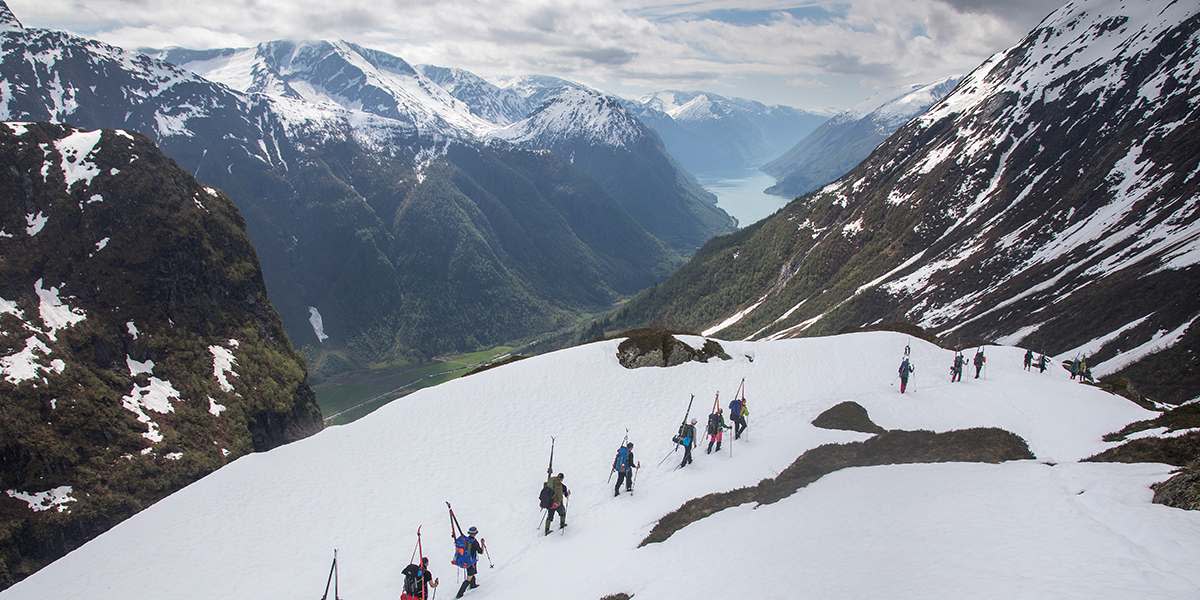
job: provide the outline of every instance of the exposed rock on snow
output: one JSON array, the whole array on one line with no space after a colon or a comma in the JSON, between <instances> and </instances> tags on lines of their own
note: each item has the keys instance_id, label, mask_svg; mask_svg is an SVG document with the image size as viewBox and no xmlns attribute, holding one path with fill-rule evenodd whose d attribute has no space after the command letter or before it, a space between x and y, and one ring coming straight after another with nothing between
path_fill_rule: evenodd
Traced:
<instances>
[{"instance_id":1,"label":"exposed rock on snow","mask_svg":"<svg viewBox=\"0 0 1200 600\"><path fill-rule=\"evenodd\" d=\"M812 425L823 428L843 430L874 434L882 433L886 430L874 423L865 408L853 401L847 401L838 404L825 411L812 421Z\"/></svg>"},{"instance_id":2,"label":"exposed rock on snow","mask_svg":"<svg viewBox=\"0 0 1200 600\"><path fill-rule=\"evenodd\" d=\"M887 431L863 442L824 445L805 452L776 478L765 479L756 486L709 495L689 501L659 521L640 545L663 542L684 527L722 510L751 502L770 504L781 500L826 475L840 469L861 466L940 462L998 462L1034 458L1025 441L1013 433L994 428L978 428L938 433L927 431Z\"/></svg>"},{"instance_id":3,"label":"exposed rock on snow","mask_svg":"<svg viewBox=\"0 0 1200 600\"><path fill-rule=\"evenodd\" d=\"M705 339L701 348L697 349L687 343L676 338L667 331L648 329L626 332L627 339L617 347L618 360L623 367L630 369L645 367L673 367L690 361L705 362L712 358L719 358L723 360L731 360L717 341Z\"/></svg>"},{"instance_id":4,"label":"exposed rock on snow","mask_svg":"<svg viewBox=\"0 0 1200 600\"><path fill-rule=\"evenodd\" d=\"M1194 462L1166 481L1153 485L1155 491L1153 499L1155 503L1188 510L1200 510L1200 460Z\"/></svg>"}]
</instances>

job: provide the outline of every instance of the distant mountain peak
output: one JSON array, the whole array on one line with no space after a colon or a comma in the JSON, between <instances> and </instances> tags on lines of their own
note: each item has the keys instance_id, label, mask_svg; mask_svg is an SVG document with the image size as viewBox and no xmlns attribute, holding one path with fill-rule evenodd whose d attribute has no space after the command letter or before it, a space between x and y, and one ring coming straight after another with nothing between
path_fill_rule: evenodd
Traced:
<instances>
[{"instance_id":1,"label":"distant mountain peak","mask_svg":"<svg viewBox=\"0 0 1200 600\"><path fill-rule=\"evenodd\" d=\"M23 25L7 5L4 0L0 0L0 31L4 30L23 29Z\"/></svg>"},{"instance_id":2,"label":"distant mountain peak","mask_svg":"<svg viewBox=\"0 0 1200 600\"><path fill-rule=\"evenodd\" d=\"M597 144L616 146L625 146L644 138L648 133L644 125L621 105L619 99L582 87L564 87L543 101L526 119L494 132L496 137L520 144L531 144L538 147L549 147L562 140L569 139L584 139Z\"/></svg>"}]
</instances>

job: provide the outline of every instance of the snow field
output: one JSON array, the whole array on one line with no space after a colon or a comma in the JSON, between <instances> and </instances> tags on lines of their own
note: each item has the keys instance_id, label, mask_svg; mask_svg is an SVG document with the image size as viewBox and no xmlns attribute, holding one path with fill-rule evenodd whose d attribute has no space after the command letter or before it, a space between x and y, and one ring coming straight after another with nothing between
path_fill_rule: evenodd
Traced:
<instances>
[{"instance_id":1,"label":"snow field","mask_svg":"<svg viewBox=\"0 0 1200 600\"><path fill-rule=\"evenodd\" d=\"M342 597L355 600L396 598L419 524L424 524L424 547L445 599L457 591L444 500L452 501L463 527L477 525L491 549L495 570L481 557L480 587L468 598L596 598L621 591L652 599L702 593L708 597L782 598L945 597L998 598L1195 598L1200 590L1200 515L1150 504L1148 484L1167 477L1168 466L1072 463L1110 446L1101 435L1154 414L1118 397L1070 381L1061 369L1026 374L1018 348L989 347L987 379L948 383L951 352L899 334L878 332L773 342L721 342L734 360L627 371L615 361L617 341L601 342L540 356L417 392L360 420L263 454L249 455L172 495L7 591L0 598L298 598L323 589L332 548L338 547ZM824 443L864 440L865 434L817 429L809 421L845 399L861 403L882 427L939 430L993 424L1026 438L1038 459L997 465L952 463L847 469L831 474L773 506L733 508L688 526L664 543L635 548L656 521L688 499L772 478L804 451ZM749 440L735 442L734 455L706 456L700 447L690 468L673 472L681 453L659 466L692 392L697 395L692 411L702 427L717 390L724 408L744 376L751 410ZM566 534L542 538L537 497L546 468L550 435L557 435L555 465L572 491ZM614 499L605 477L627 426L641 465L634 495ZM898 395L896 369L907 342L917 368L911 395Z\"/></svg>"}]
</instances>

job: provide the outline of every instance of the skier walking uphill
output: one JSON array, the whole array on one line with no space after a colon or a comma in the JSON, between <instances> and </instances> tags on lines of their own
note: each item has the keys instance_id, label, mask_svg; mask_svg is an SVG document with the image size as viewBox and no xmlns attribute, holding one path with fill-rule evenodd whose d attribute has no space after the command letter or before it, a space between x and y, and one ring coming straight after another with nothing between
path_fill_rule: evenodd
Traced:
<instances>
[{"instance_id":1,"label":"skier walking uphill","mask_svg":"<svg viewBox=\"0 0 1200 600\"><path fill-rule=\"evenodd\" d=\"M910 375L916 371L907 356L903 358L899 368L900 386L900 392L901 394L905 393Z\"/></svg>"},{"instance_id":2,"label":"skier walking uphill","mask_svg":"<svg viewBox=\"0 0 1200 600\"><path fill-rule=\"evenodd\" d=\"M1034 358L1034 354L1032 350L1027 350L1024 356L1023 365L1025 371L1030 371L1033 363Z\"/></svg>"},{"instance_id":3,"label":"skier walking uphill","mask_svg":"<svg viewBox=\"0 0 1200 600\"><path fill-rule=\"evenodd\" d=\"M965 359L961 353L957 349L951 369L951 382L960 382L963 369L965 363Z\"/></svg>"},{"instance_id":4,"label":"skier walking uphill","mask_svg":"<svg viewBox=\"0 0 1200 600\"><path fill-rule=\"evenodd\" d=\"M1044 373L1046 370L1048 364L1048 360L1045 354L1041 353L1037 361L1037 366L1040 373Z\"/></svg>"},{"instance_id":5,"label":"skier walking uphill","mask_svg":"<svg viewBox=\"0 0 1200 600\"><path fill-rule=\"evenodd\" d=\"M466 570L466 576L455 598L462 598L467 589L475 589L479 587L476 581L478 556L483 550L479 540L475 537L478 532L477 527L471 526L467 531L467 535L459 535L455 540L456 554L452 563Z\"/></svg>"},{"instance_id":6,"label":"skier walking uphill","mask_svg":"<svg viewBox=\"0 0 1200 600\"><path fill-rule=\"evenodd\" d=\"M693 418L690 422L682 426L680 430L679 443L684 447L684 456L678 468L685 467L693 462L692 453L692 449L698 445L696 438L696 429L697 419Z\"/></svg>"},{"instance_id":7,"label":"skier walking uphill","mask_svg":"<svg viewBox=\"0 0 1200 600\"><path fill-rule=\"evenodd\" d=\"M614 459L613 470L617 472L618 476L616 484L614 488L614 497L619 495L622 483L625 483L626 491L632 493L633 473L633 468L640 468L640 463L635 463L633 448L634 444L629 441L626 445L619 448Z\"/></svg>"},{"instance_id":8,"label":"skier walking uphill","mask_svg":"<svg viewBox=\"0 0 1200 600\"><path fill-rule=\"evenodd\" d=\"M548 488L550 501L544 530L544 534L548 536L551 532L551 525L555 514L559 514L559 529L566 528L566 512L565 499L570 496L570 492L563 482L565 476L562 472L557 475L552 475L552 469L547 469L548 478L544 486L543 495Z\"/></svg>"},{"instance_id":9,"label":"skier walking uphill","mask_svg":"<svg viewBox=\"0 0 1200 600\"><path fill-rule=\"evenodd\" d=\"M434 579L428 568L428 557L421 557L420 566L416 564L409 564L402 572L405 578L404 586L401 600L426 600L426 590L439 586L439 580Z\"/></svg>"},{"instance_id":10,"label":"skier walking uphill","mask_svg":"<svg viewBox=\"0 0 1200 600\"><path fill-rule=\"evenodd\" d=\"M749 414L748 404L745 395L745 387L743 378L736 393L735 391L734 400L729 403L730 413L730 417L734 424L734 440L739 439L748 427L746 419Z\"/></svg>"},{"instance_id":11,"label":"skier walking uphill","mask_svg":"<svg viewBox=\"0 0 1200 600\"><path fill-rule=\"evenodd\" d=\"M718 407L716 412L709 415L707 426L707 433L709 437L709 442L706 450L706 454L712 454L714 442L718 453L721 449L724 430L733 429L724 421L723 409Z\"/></svg>"},{"instance_id":12,"label":"skier walking uphill","mask_svg":"<svg viewBox=\"0 0 1200 600\"><path fill-rule=\"evenodd\" d=\"M979 347L973 359L973 363L975 367L975 378L978 379L981 371L986 362L986 358L982 347Z\"/></svg>"}]
</instances>

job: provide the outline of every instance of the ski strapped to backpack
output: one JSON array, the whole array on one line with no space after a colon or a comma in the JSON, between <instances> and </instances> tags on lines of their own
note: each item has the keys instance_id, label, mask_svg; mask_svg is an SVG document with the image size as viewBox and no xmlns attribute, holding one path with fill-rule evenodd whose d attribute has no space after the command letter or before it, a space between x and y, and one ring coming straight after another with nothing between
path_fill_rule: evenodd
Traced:
<instances>
[{"instance_id":1,"label":"ski strapped to backpack","mask_svg":"<svg viewBox=\"0 0 1200 600\"><path fill-rule=\"evenodd\" d=\"M612 476L618 469L618 464L620 464L620 459L623 453L627 453L626 445L629 437L629 429L626 427L624 437L618 449L616 458L614 460L613 466L608 477L608 482L611 483Z\"/></svg>"},{"instance_id":2,"label":"ski strapped to backpack","mask_svg":"<svg viewBox=\"0 0 1200 600\"><path fill-rule=\"evenodd\" d=\"M690 397L688 406L682 423L677 434L672 439L674 444L673 449L657 464L660 466L675 452L677 451L682 441L682 435L687 422L694 399L694 394L690 396Z\"/></svg>"},{"instance_id":3,"label":"ski strapped to backpack","mask_svg":"<svg viewBox=\"0 0 1200 600\"><path fill-rule=\"evenodd\" d=\"M463 531L449 502L447 500L446 504L448 508L451 528L451 535L455 545L455 555L451 562L454 565L460 568L467 568L475 565L477 561L477 557L473 556L470 551L470 539Z\"/></svg>"}]
</instances>

